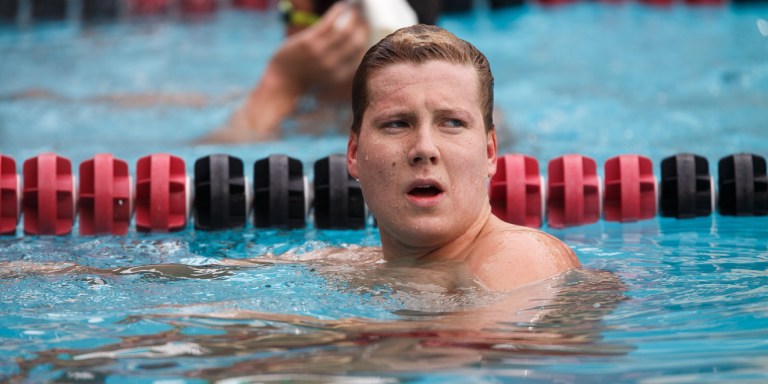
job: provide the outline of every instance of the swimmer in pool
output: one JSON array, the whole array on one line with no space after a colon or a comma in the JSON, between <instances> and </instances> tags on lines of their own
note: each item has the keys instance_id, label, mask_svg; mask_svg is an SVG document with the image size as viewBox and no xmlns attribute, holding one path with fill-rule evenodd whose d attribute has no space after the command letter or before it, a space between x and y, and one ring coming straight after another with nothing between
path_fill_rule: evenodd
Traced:
<instances>
[{"instance_id":1,"label":"swimmer in pool","mask_svg":"<svg viewBox=\"0 0 768 384\"><path fill-rule=\"evenodd\" d=\"M579 261L571 249L561 241L541 231L506 223L492 215L488 194L488 181L496 171L497 141L492 112L493 100L493 78L488 61L474 46L439 27L417 25L399 30L372 47L365 55L354 77L352 99L353 121L348 143L347 161L349 173L360 181L365 201L377 220L382 244L381 249L354 247L346 249L324 249L301 255L292 261L346 263L379 267L384 260L383 268L414 272L400 275L427 279L449 291L478 285L490 291L509 291L580 267ZM269 258L258 258L250 260L220 260L224 266L247 266L276 261ZM200 275L200 271L172 270L172 266L150 266L153 273ZM119 274L148 272L139 268L125 270L95 271ZM276 259L287 260L292 255L280 255Z\"/></svg>"},{"instance_id":2,"label":"swimmer in pool","mask_svg":"<svg viewBox=\"0 0 768 384\"><path fill-rule=\"evenodd\" d=\"M278 138L283 120L297 113L309 112L299 104L317 104L312 111L339 110L338 104L348 105L348 92L350 81L365 50L369 32L368 26L357 9L346 2L338 2L329 7L326 1L291 0L282 2L286 12L286 39L269 61L257 86L253 89L244 102L233 114L227 123L202 139L203 142L228 143ZM329 8L325 13L320 7ZM319 117L320 122L328 117Z\"/></svg>"},{"instance_id":3,"label":"swimmer in pool","mask_svg":"<svg viewBox=\"0 0 768 384\"><path fill-rule=\"evenodd\" d=\"M226 124L205 137L202 142L233 143L276 138L281 134L281 123L288 117L296 119L303 130L318 133L325 130L324 126L338 127L349 125L348 109L352 76L368 46L370 27L362 15L357 2L330 0L282 0L280 4L285 15L287 38L268 63L260 81L244 102L234 113ZM435 0L408 0L421 22L433 24L436 19L440 4Z\"/></svg>"},{"instance_id":4,"label":"swimmer in pool","mask_svg":"<svg viewBox=\"0 0 768 384\"><path fill-rule=\"evenodd\" d=\"M285 10L285 40L269 61L259 83L250 93L225 125L208 136L204 141L229 142L253 140L276 137L281 120L294 113L301 98L308 93L330 105L338 104L340 99L347 106L350 80L366 48L368 28L357 9L346 2L323 0L282 0ZM0 100L45 100L72 101L103 104L123 108L139 108L161 106L201 108L208 105L234 101L232 97L243 98L241 94L212 97L197 93L122 93L93 96L75 100L50 90L34 88L0 96Z\"/></svg>"},{"instance_id":5,"label":"swimmer in pool","mask_svg":"<svg viewBox=\"0 0 768 384\"><path fill-rule=\"evenodd\" d=\"M325 130L336 130L349 125L349 102L352 77L368 45L369 27L354 1L324 0L281 0L280 5L285 21L285 40L270 59L257 85L249 92L231 92L221 95L211 95L195 92L178 92L118 93L93 95L80 98L72 97L44 88L31 88L7 94L0 94L0 101L34 100L97 104L120 108L145 108L154 107L199 108L215 105L225 105L244 98L243 102L223 125L197 141L203 143L237 143L280 138L284 121L290 118L295 120L300 132L321 133ZM408 0L420 22L434 24L439 13L439 0Z\"/></svg>"},{"instance_id":6,"label":"swimmer in pool","mask_svg":"<svg viewBox=\"0 0 768 384\"><path fill-rule=\"evenodd\" d=\"M499 291L510 290L581 266L571 249L559 240L540 231L508 224L492 215L487 191L489 179L496 171L497 141L493 118L493 77L486 57L469 43L438 27L417 25L401 29L374 45L365 55L354 77L352 98L353 120L347 153L348 170L353 177L359 179L366 203L378 222L384 259L393 264L418 265L449 262L458 264L470 278L489 290Z\"/></svg>"}]
</instances>

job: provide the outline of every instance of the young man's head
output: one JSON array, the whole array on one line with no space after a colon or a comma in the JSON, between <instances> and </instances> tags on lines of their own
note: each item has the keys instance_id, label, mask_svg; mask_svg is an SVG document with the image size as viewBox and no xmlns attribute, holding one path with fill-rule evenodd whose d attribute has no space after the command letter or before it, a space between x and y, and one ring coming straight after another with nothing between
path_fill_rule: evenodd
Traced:
<instances>
[{"instance_id":1,"label":"young man's head","mask_svg":"<svg viewBox=\"0 0 768 384\"><path fill-rule=\"evenodd\" d=\"M387 37L368 51L353 81L353 105L354 123L347 150L348 169L352 176L359 179L366 202L378 221L385 257L390 258L429 253L433 250L444 249L457 241L465 245L471 242L466 237L483 227L491 215L488 197L488 178L495 174L497 145L492 119L492 95L493 79L486 59L475 47L440 28L419 25L402 29Z\"/></svg>"},{"instance_id":2,"label":"young man's head","mask_svg":"<svg viewBox=\"0 0 768 384\"><path fill-rule=\"evenodd\" d=\"M352 133L359 134L362 118L368 103L368 80L373 73L383 68L394 64L403 63L422 64L432 60L472 66L477 73L479 81L479 92L486 130L493 129L493 92L494 80L487 59L478 49L468 42L458 38L447 30L435 26L423 25L417 25L400 29L375 45L365 54L353 80L352 99L353 118Z\"/></svg>"}]
</instances>

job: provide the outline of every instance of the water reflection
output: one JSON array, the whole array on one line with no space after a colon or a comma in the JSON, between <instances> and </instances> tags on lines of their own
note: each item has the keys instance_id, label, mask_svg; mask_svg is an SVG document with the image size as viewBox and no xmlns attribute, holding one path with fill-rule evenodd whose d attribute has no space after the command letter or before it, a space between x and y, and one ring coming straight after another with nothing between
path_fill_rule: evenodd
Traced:
<instances>
[{"instance_id":1,"label":"water reflection","mask_svg":"<svg viewBox=\"0 0 768 384\"><path fill-rule=\"evenodd\" d=\"M519 365L523 360L535 362L525 370L529 373L547 374L550 359L570 356L575 359L621 356L632 350L631 345L603 340L602 335L606 328L603 317L625 299L623 285L613 273L599 271L574 271L555 279L544 281L506 294L493 294L476 291L443 293L442 303L450 302L454 304L442 311L412 309L395 311L396 321L361 318L322 319L317 317L269 313L237 308L229 302L159 307L144 314L125 317L116 326L150 321L164 325L158 332L121 337L119 342L92 348L56 348L38 352L37 357L17 362L20 371L13 381L48 379L77 382L73 378L103 378L128 372L135 377L182 377L216 381L234 378L253 381L278 377L311 382L335 381L336 375L364 375L374 373L378 376L396 377L400 374L492 365L498 369ZM439 295L434 293L422 296L394 289L410 301L406 308L431 308L427 302Z\"/></svg>"}]
</instances>

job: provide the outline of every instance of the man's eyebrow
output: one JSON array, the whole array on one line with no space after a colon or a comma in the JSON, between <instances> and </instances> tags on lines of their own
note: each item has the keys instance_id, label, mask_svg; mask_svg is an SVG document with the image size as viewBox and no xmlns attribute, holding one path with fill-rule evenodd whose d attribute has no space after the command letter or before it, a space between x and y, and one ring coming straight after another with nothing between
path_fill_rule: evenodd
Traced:
<instances>
[{"instance_id":1,"label":"man's eyebrow","mask_svg":"<svg viewBox=\"0 0 768 384\"><path fill-rule=\"evenodd\" d=\"M467 120L471 119L472 114L465 110L461 108L447 108L443 109L437 109L435 112L436 115L441 117L450 116L455 116Z\"/></svg>"},{"instance_id":2,"label":"man's eyebrow","mask_svg":"<svg viewBox=\"0 0 768 384\"><path fill-rule=\"evenodd\" d=\"M416 114L410 111L405 110L391 109L393 110L384 111L377 113L372 114L372 121L377 122L381 122L394 119L413 120L416 116Z\"/></svg>"}]
</instances>

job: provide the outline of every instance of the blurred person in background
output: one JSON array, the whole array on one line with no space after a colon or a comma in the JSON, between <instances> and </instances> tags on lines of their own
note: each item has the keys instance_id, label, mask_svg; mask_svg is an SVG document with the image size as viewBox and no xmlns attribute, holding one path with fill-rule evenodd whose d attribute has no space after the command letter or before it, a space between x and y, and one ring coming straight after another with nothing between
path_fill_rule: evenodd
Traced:
<instances>
[{"instance_id":1,"label":"blurred person in background","mask_svg":"<svg viewBox=\"0 0 768 384\"><path fill-rule=\"evenodd\" d=\"M274 139L282 135L285 119L294 118L299 132L318 133L329 131L339 133L351 124L351 111L349 107L352 76L369 45L370 28L361 11L360 0L279 0L279 8L284 22L286 39L269 60L258 83L225 123L197 141L201 143L233 143ZM123 108L145 108L163 106L192 107L198 108L242 98L241 93L216 96L193 92L169 92L113 93L79 97L63 95L46 88L29 88L0 96L0 101L35 100L49 100L66 102L103 104ZM440 12L440 0L407 0L421 23L434 24ZM389 5L389 0L379 0L384 4Z\"/></svg>"},{"instance_id":2,"label":"blurred person in background","mask_svg":"<svg viewBox=\"0 0 768 384\"><path fill-rule=\"evenodd\" d=\"M371 30L361 11L358 2L330 0L281 0L279 5L285 24L286 39L269 61L259 82L244 102L233 114L227 123L202 139L202 141L220 143L265 140L280 137L282 123L288 118L295 118L298 129L303 132L319 133L331 129L348 126L351 121L349 106L352 78L363 55L367 49ZM408 0L416 13L419 23L434 24L439 13L440 0Z\"/></svg>"}]
</instances>

